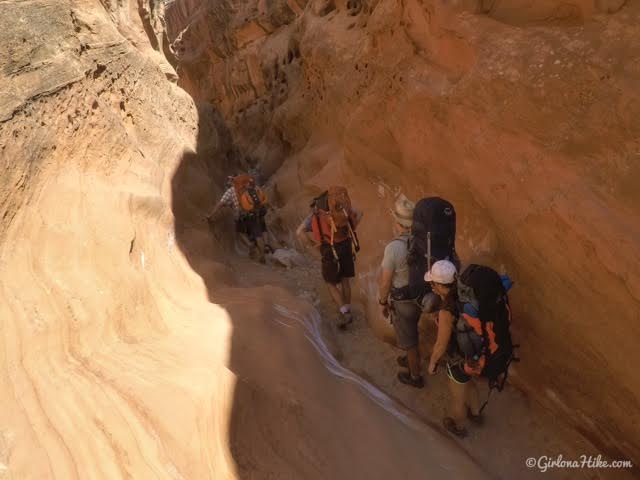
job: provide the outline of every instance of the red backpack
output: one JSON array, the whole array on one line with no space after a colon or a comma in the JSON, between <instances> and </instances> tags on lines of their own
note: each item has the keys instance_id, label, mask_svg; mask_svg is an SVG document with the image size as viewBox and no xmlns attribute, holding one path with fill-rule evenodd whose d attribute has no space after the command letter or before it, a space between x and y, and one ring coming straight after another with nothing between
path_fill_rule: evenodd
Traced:
<instances>
[{"instance_id":1,"label":"red backpack","mask_svg":"<svg viewBox=\"0 0 640 480\"><path fill-rule=\"evenodd\" d=\"M314 211L312 219L312 231L314 238L317 242L332 245L346 240L351 237L356 251L360 249L353 224L353 211L350 198L346 188L337 186L333 186L321 195L314 199Z\"/></svg>"}]
</instances>

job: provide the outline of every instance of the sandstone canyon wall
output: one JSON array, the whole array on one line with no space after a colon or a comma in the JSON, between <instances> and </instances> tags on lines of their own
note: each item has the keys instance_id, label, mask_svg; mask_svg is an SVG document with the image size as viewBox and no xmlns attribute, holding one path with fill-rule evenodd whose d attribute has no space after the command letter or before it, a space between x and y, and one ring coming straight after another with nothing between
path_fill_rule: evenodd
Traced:
<instances>
[{"instance_id":1,"label":"sandstone canyon wall","mask_svg":"<svg viewBox=\"0 0 640 480\"><path fill-rule=\"evenodd\" d=\"M363 393L362 381L347 373L324 351L317 335L311 344L314 314L308 304L277 287L238 288L234 272L220 258L228 256L224 242L197 233L198 216L212 199L210 172L216 182L235 156L220 114L207 103L197 104L175 84L174 57L163 30L163 5L155 1L9 1L0 2L0 218L0 479L96 479L353 478L355 473L371 478L417 478L427 472L437 478L483 478L483 472L449 440L395 409L382 408L393 402L378 391L374 401ZM201 276L196 274L185 250L197 253ZM192 221L177 222L174 213Z\"/></svg>"},{"instance_id":2,"label":"sandstone canyon wall","mask_svg":"<svg viewBox=\"0 0 640 480\"><path fill-rule=\"evenodd\" d=\"M458 249L464 260L486 262L509 273L517 282L512 299L515 312L514 330L524 361L515 368L514 382L613 457L640 459L640 377L632 359L640 329L640 196L637 187L640 176L640 5L636 2L587 0L528 2L522 1L354 0L194 1L173 1L167 8L168 37L176 56L180 83L195 99L215 105L233 138L235 159L271 178L284 232L304 216L308 199L330 183L344 183L367 215L360 231L363 247L359 262L360 299L366 302L375 297L374 277L384 242L390 237L388 221L379 213L389 206L394 193L402 190L414 199L435 193L454 201L459 215ZM369 322L382 338L390 338L389 331L370 308Z\"/></svg>"},{"instance_id":3,"label":"sandstone canyon wall","mask_svg":"<svg viewBox=\"0 0 640 480\"><path fill-rule=\"evenodd\" d=\"M225 449L227 420L231 407L232 376L224 367L226 338L230 329L227 313L202 300L207 293L175 247L171 213L167 206L171 174L185 150L195 149L198 116L190 97L166 79L172 70L162 55L152 48L136 2L2 2L1 9L0 141L1 147L0 209L2 218L0 234L0 316L2 323L0 418L0 478L203 478L207 471L222 479L234 470ZM212 427L212 434L193 435L203 420ZM203 357L209 360L211 372L200 368ZM206 318L217 319L213 329ZM176 278L173 288L166 278Z\"/></svg>"}]
</instances>

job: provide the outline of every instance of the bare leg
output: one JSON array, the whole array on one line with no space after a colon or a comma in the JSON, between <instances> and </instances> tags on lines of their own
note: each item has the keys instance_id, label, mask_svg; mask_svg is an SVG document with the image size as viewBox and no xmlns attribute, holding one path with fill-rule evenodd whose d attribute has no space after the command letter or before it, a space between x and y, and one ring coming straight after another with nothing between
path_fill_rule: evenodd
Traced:
<instances>
[{"instance_id":1,"label":"bare leg","mask_svg":"<svg viewBox=\"0 0 640 480\"><path fill-rule=\"evenodd\" d=\"M332 298L338 307L340 307L343 305L342 300L342 294L337 285L329 283L326 283L327 286L330 294Z\"/></svg>"},{"instance_id":2,"label":"bare leg","mask_svg":"<svg viewBox=\"0 0 640 480\"><path fill-rule=\"evenodd\" d=\"M247 247L250 248L253 246L252 242L250 241L246 234L240 233L238 233L238 236L243 244Z\"/></svg>"},{"instance_id":3,"label":"bare leg","mask_svg":"<svg viewBox=\"0 0 640 480\"><path fill-rule=\"evenodd\" d=\"M466 396L466 403L470 410L472 415L479 415L480 407L479 393L477 385L475 381L472 380L467 383Z\"/></svg>"},{"instance_id":4,"label":"bare leg","mask_svg":"<svg viewBox=\"0 0 640 480\"><path fill-rule=\"evenodd\" d=\"M467 384L462 384L449 379L449 387L451 395L451 402L450 406L451 416L455 422L458 428L464 428L466 425L466 392L468 388Z\"/></svg>"},{"instance_id":5,"label":"bare leg","mask_svg":"<svg viewBox=\"0 0 640 480\"><path fill-rule=\"evenodd\" d=\"M269 237L267 231L264 231L262 235L262 240L264 246L269 245Z\"/></svg>"},{"instance_id":6,"label":"bare leg","mask_svg":"<svg viewBox=\"0 0 640 480\"><path fill-rule=\"evenodd\" d=\"M407 351L407 358L410 372L413 378L417 377L421 375L420 360L418 348L417 346L408 350Z\"/></svg>"},{"instance_id":7,"label":"bare leg","mask_svg":"<svg viewBox=\"0 0 640 480\"><path fill-rule=\"evenodd\" d=\"M258 250L259 256L260 261L264 261L264 242L261 236L256 239L256 246Z\"/></svg>"},{"instance_id":8,"label":"bare leg","mask_svg":"<svg viewBox=\"0 0 640 480\"><path fill-rule=\"evenodd\" d=\"M342 290L342 296L343 304L347 304L347 305L351 304L351 292L350 279L348 278L342 278L341 282Z\"/></svg>"}]
</instances>

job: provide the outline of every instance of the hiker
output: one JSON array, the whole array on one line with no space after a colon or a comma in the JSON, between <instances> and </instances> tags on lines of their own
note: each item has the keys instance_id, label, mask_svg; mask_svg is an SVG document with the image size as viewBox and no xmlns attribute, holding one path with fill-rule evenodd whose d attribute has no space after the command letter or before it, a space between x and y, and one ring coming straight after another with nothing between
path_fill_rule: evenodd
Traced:
<instances>
[{"instance_id":1,"label":"hiker","mask_svg":"<svg viewBox=\"0 0 640 480\"><path fill-rule=\"evenodd\" d=\"M296 233L300 241L307 246L309 242L320 251L321 257L323 279L327 285L330 295L339 309L340 319L337 326L341 329L345 329L353 320L351 309L351 288L350 279L355 276L355 256L359 248L357 235L355 231L363 216L362 212L352 206L347 190L342 187L330 187L327 191L313 200L310 206L312 211L297 228Z\"/></svg>"},{"instance_id":2,"label":"hiker","mask_svg":"<svg viewBox=\"0 0 640 480\"><path fill-rule=\"evenodd\" d=\"M431 269L425 276L425 281L429 282L434 293L440 297L441 301L437 321L437 338L429 362L427 372L431 375L435 375L438 362L447 354L455 358L456 348L455 341L452 337L454 325L458 317L457 270L454 264L446 260L442 260L434 263ZM479 394L477 386L470 376L462 369L458 358L447 361L446 365L450 391L452 399L450 404L451 416L442 420L446 429L460 437L467 436L466 419L468 415L477 420L481 420Z\"/></svg>"},{"instance_id":3,"label":"hiker","mask_svg":"<svg viewBox=\"0 0 640 480\"><path fill-rule=\"evenodd\" d=\"M272 250L267 241L267 231L265 217L269 204L265 194L256 184L254 177L247 174L242 174L227 179L227 184L232 184L227 189L219 201L206 216L209 221L224 207L229 207L233 209L236 232L247 246L254 247L258 250L258 259L261 263L265 263L265 251Z\"/></svg>"},{"instance_id":4,"label":"hiker","mask_svg":"<svg viewBox=\"0 0 640 480\"><path fill-rule=\"evenodd\" d=\"M441 300L437 321L437 337L428 366L428 373L434 376L439 361L445 356L451 396L450 408L451 414L443 419L444 427L456 436L463 437L467 435L466 423L467 419L479 425L483 423L482 410L487 402L481 407L476 379L482 376L489 380L490 392L494 387L501 391L506 380L509 363L519 360L512 355L514 347L509 332L510 312L506 293L511 284L509 277L499 275L488 267L469 265L458 279L456 266L448 260L442 260L434 263L424 280L429 282L433 291ZM499 386L498 377L504 374L502 381Z\"/></svg>"},{"instance_id":5,"label":"hiker","mask_svg":"<svg viewBox=\"0 0 640 480\"><path fill-rule=\"evenodd\" d=\"M398 357L397 361L400 366L407 368L409 372L398 372L398 379L403 383L418 388L424 387L424 380L421 375L418 341L418 323L422 312L430 313L437 309L439 300L423 277L436 260L449 259L458 260L455 250L456 214L453 204L439 197L426 197L413 204L403 195L397 199L393 212L395 238L385 249L379 286L379 300L383 316L390 318L396 332L399 347L407 351L407 355Z\"/></svg>"},{"instance_id":6,"label":"hiker","mask_svg":"<svg viewBox=\"0 0 640 480\"><path fill-rule=\"evenodd\" d=\"M390 318L396 334L398 347L406 352L406 355L397 357L397 363L402 367L407 368L409 372L401 371L397 374L398 381L416 388L421 388L425 385L421 373L418 343L418 323L420 319L422 310L419 302L420 298L411 294L408 290L409 284L409 267L407 263L408 247L415 204L402 194L396 202L391 212L393 221L393 232L395 236L385 247L379 282L379 302L384 318Z\"/></svg>"}]
</instances>

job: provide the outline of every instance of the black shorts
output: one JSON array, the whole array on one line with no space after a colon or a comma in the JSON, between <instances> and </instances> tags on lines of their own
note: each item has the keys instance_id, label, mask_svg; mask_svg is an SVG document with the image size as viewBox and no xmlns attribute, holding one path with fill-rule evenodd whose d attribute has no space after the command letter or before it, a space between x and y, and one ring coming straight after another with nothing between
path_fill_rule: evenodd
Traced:
<instances>
[{"instance_id":1,"label":"black shorts","mask_svg":"<svg viewBox=\"0 0 640 480\"><path fill-rule=\"evenodd\" d=\"M322 257L322 275L325 282L332 284L339 284L343 278L353 278L355 275L355 268L354 255L352 251L352 241L349 239L342 242L334 244L334 249L338 258L336 260L330 245L322 245L321 249Z\"/></svg>"},{"instance_id":2,"label":"black shorts","mask_svg":"<svg viewBox=\"0 0 640 480\"><path fill-rule=\"evenodd\" d=\"M254 242L266 232L266 224L264 215L250 215L241 217L236 220L236 232L247 235L250 241Z\"/></svg>"}]
</instances>

